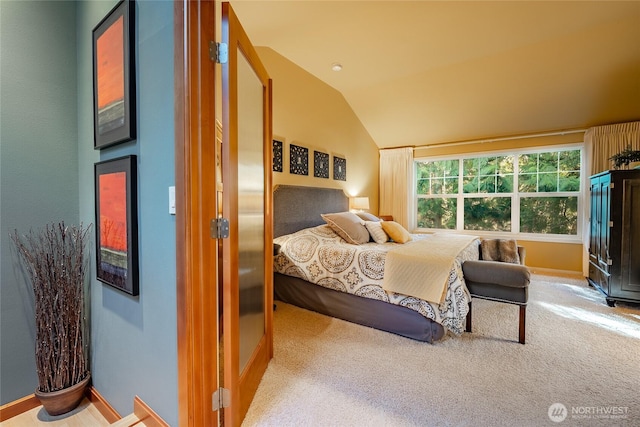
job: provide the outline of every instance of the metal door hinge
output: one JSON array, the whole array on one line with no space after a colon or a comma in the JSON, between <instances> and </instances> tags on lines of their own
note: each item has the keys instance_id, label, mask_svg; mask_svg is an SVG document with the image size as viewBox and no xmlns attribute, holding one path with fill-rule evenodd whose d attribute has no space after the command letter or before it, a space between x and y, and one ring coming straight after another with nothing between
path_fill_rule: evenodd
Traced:
<instances>
[{"instance_id":1,"label":"metal door hinge","mask_svg":"<svg viewBox=\"0 0 640 427\"><path fill-rule=\"evenodd\" d=\"M614 225L613 221L609 221L609 226L610 228L614 227Z\"/></svg>"},{"instance_id":2,"label":"metal door hinge","mask_svg":"<svg viewBox=\"0 0 640 427\"><path fill-rule=\"evenodd\" d=\"M215 62L222 64L226 64L228 60L228 45L225 43L218 43L210 40L209 45L209 49L210 59Z\"/></svg>"},{"instance_id":3,"label":"metal door hinge","mask_svg":"<svg viewBox=\"0 0 640 427\"><path fill-rule=\"evenodd\" d=\"M220 388L214 392L212 396L212 405L213 411L217 411L221 409L230 407L230 402L231 398L230 391L224 388Z\"/></svg>"},{"instance_id":4,"label":"metal door hinge","mask_svg":"<svg viewBox=\"0 0 640 427\"><path fill-rule=\"evenodd\" d=\"M217 239L228 238L229 236L229 221L225 218L215 218L210 221L210 230L211 238Z\"/></svg>"},{"instance_id":5,"label":"metal door hinge","mask_svg":"<svg viewBox=\"0 0 640 427\"><path fill-rule=\"evenodd\" d=\"M614 183L610 183L610 186L609 184L610 189L614 189L615 185Z\"/></svg>"}]
</instances>

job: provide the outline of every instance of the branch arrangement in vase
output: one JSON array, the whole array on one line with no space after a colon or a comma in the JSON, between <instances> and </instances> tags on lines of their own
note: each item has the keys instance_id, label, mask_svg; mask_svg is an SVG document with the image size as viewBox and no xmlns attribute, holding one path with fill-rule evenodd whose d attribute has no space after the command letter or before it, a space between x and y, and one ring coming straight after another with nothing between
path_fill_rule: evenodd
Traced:
<instances>
[{"instance_id":1,"label":"branch arrangement in vase","mask_svg":"<svg viewBox=\"0 0 640 427\"><path fill-rule=\"evenodd\" d=\"M35 313L36 341L35 345L36 367L39 385L38 391L47 393L57 391L74 385L82 381L89 375L88 362L88 335L86 329L85 306L85 273L88 265L85 256L85 250L91 226L68 226L62 222L46 225L43 229L21 236L16 229L10 235L30 279L35 299Z\"/></svg>"}]
</instances>

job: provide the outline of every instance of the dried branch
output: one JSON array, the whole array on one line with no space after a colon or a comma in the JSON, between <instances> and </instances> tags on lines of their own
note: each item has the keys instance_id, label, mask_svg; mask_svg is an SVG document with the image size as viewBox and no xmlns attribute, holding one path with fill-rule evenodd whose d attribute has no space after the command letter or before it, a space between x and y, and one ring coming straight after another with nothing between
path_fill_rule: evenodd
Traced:
<instances>
[{"instance_id":1,"label":"dried branch","mask_svg":"<svg viewBox=\"0 0 640 427\"><path fill-rule=\"evenodd\" d=\"M91 226L66 226L62 223L47 225L44 229L21 236L14 230L10 237L14 244L30 278L35 298L36 344L35 342L36 365L40 392L52 392L71 386L83 380L88 374L88 355L85 349L88 342L88 334L84 327L85 321L85 272L87 266L84 253Z\"/></svg>"}]
</instances>

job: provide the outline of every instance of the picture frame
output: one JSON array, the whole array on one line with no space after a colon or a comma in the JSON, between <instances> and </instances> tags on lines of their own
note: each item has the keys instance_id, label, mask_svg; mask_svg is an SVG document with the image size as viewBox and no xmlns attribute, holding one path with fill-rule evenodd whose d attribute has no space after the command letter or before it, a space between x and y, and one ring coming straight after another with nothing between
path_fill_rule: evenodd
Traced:
<instances>
[{"instance_id":1,"label":"picture frame","mask_svg":"<svg viewBox=\"0 0 640 427\"><path fill-rule=\"evenodd\" d=\"M133 155L99 162L94 164L95 178L96 269L98 280L133 296L139 295L138 270L137 182L137 157Z\"/></svg>"},{"instance_id":2,"label":"picture frame","mask_svg":"<svg viewBox=\"0 0 640 427\"><path fill-rule=\"evenodd\" d=\"M346 181L346 159L338 156L334 156L333 169L333 179L335 180Z\"/></svg>"},{"instance_id":3,"label":"picture frame","mask_svg":"<svg viewBox=\"0 0 640 427\"><path fill-rule=\"evenodd\" d=\"M329 179L329 154L317 151L314 150L314 177Z\"/></svg>"},{"instance_id":4,"label":"picture frame","mask_svg":"<svg viewBox=\"0 0 640 427\"><path fill-rule=\"evenodd\" d=\"M101 149L116 144L136 139L136 95L135 72L135 0L121 0L102 20L92 31L93 43L93 85L94 107L94 149Z\"/></svg>"},{"instance_id":5,"label":"picture frame","mask_svg":"<svg viewBox=\"0 0 640 427\"><path fill-rule=\"evenodd\" d=\"M273 165L272 170L275 172L283 172L283 142L278 140L273 140Z\"/></svg>"},{"instance_id":6,"label":"picture frame","mask_svg":"<svg viewBox=\"0 0 640 427\"><path fill-rule=\"evenodd\" d=\"M308 148L302 147L297 145L291 144L290 147L290 173L300 175L308 175L309 157L309 152Z\"/></svg>"}]
</instances>

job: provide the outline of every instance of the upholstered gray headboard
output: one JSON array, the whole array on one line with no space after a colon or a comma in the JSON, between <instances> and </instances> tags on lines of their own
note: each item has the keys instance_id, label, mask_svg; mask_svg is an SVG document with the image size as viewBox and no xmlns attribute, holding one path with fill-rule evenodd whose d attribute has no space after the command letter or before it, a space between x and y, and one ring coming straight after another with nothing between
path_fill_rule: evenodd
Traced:
<instances>
[{"instance_id":1,"label":"upholstered gray headboard","mask_svg":"<svg viewBox=\"0 0 640 427\"><path fill-rule=\"evenodd\" d=\"M273 217L274 227L274 237L292 233L305 228L321 225L325 223L320 215L325 213L342 212L347 211L349 207L349 200L342 189L337 189L284 185L277 185L274 189L273 199L274 213Z\"/></svg>"}]
</instances>

